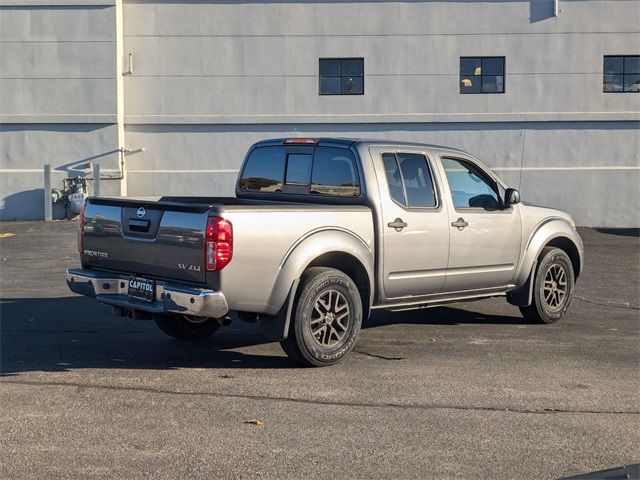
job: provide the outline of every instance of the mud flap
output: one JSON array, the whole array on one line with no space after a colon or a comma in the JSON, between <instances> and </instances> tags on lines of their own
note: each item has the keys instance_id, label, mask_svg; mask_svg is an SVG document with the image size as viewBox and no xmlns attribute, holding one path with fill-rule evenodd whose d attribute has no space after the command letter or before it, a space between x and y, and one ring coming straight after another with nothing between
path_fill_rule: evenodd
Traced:
<instances>
[{"instance_id":1,"label":"mud flap","mask_svg":"<svg viewBox=\"0 0 640 480\"><path fill-rule=\"evenodd\" d=\"M263 334L272 341L281 341L287 338L291 320L295 298L300 280L301 279L296 279L293 283L286 301L276 316L266 317L261 322L261 330Z\"/></svg>"},{"instance_id":2,"label":"mud flap","mask_svg":"<svg viewBox=\"0 0 640 480\"><path fill-rule=\"evenodd\" d=\"M533 298L533 291L536 269L538 261L536 259L532 266L530 274L522 287L507 294L507 301L512 305L525 307L531 305Z\"/></svg>"}]
</instances>

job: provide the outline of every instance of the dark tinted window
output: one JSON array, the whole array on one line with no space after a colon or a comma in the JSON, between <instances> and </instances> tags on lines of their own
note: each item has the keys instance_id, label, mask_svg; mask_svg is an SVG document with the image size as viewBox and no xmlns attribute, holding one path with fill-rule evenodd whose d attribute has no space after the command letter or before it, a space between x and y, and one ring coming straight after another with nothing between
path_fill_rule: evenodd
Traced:
<instances>
[{"instance_id":1,"label":"dark tinted window","mask_svg":"<svg viewBox=\"0 0 640 480\"><path fill-rule=\"evenodd\" d=\"M317 147L314 154L311 187L311 192L327 195L350 197L357 197L360 193L360 189L356 164L355 159L352 152L346 149L325 147Z\"/></svg>"},{"instance_id":2,"label":"dark tinted window","mask_svg":"<svg viewBox=\"0 0 640 480\"><path fill-rule=\"evenodd\" d=\"M453 202L456 208L483 208L487 210L494 210L499 208L499 199L493 180L489 178L479 169L470 163L461 160L445 158L442 162L450 188Z\"/></svg>"},{"instance_id":3,"label":"dark tinted window","mask_svg":"<svg viewBox=\"0 0 640 480\"><path fill-rule=\"evenodd\" d=\"M640 92L640 55L629 55L625 56L603 56L603 92L608 93L626 92L627 93Z\"/></svg>"},{"instance_id":4,"label":"dark tinted window","mask_svg":"<svg viewBox=\"0 0 640 480\"><path fill-rule=\"evenodd\" d=\"M618 73L622 74L624 67L624 58L620 56L605 56L603 62L603 71L605 75Z\"/></svg>"},{"instance_id":5,"label":"dark tinted window","mask_svg":"<svg viewBox=\"0 0 640 480\"><path fill-rule=\"evenodd\" d=\"M386 153L382 155L391 197L400 204L410 207L432 207L436 206L436 197L431 174L426 157L420 154L406 153L400 153L394 154Z\"/></svg>"},{"instance_id":6,"label":"dark tinted window","mask_svg":"<svg viewBox=\"0 0 640 480\"><path fill-rule=\"evenodd\" d=\"M320 95L339 95L341 92L341 77L320 77Z\"/></svg>"},{"instance_id":7,"label":"dark tinted window","mask_svg":"<svg viewBox=\"0 0 640 480\"><path fill-rule=\"evenodd\" d=\"M407 205L410 207L432 207L436 205L435 195L430 171L425 157L419 154L399 153L396 156L401 170L407 198Z\"/></svg>"},{"instance_id":8,"label":"dark tinted window","mask_svg":"<svg viewBox=\"0 0 640 480\"><path fill-rule=\"evenodd\" d=\"M319 91L320 95L360 95L364 93L364 58L332 58L330 59L319 59Z\"/></svg>"},{"instance_id":9,"label":"dark tinted window","mask_svg":"<svg viewBox=\"0 0 640 480\"><path fill-rule=\"evenodd\" d=\"M406 200L404 194L404 190L402 182L402 179L395 155L396 154L384 153L382 157L385 169L390 196L397 202L406 206Z\"/></svg>"},{"instance_id":10,"label":"dark tinted window","mask_svg":"<svg viewBox=\"0 0 640 480\"><path fill-rule=\"evenodd\" d=\"M341 77L341 59L319 59L319 75L322 77Z\"/></svg>"},{"instance_id":11,"label":"dark tinted window","mask_svg":"<svg viewBox=\"0 0 640 480\"><path fill-rule=\"evenodd\" d=\"M358 197L360 193L360 185L356 161L353 153L348 149L324 147L297 147L293 148L283 147L259 147L252 151L245 165L240 184L240 190L246 191L271 192L289 194L317 194L346 197Z\"/></svg>"},{"instance_id":12,"label":"dark tinted window","mask_svg":"<svg viewBox=\"0 0 640 480\"><path fill-rule=\"evenodd\" d=\"M303 185L309 185L311 170L312 154L289 154L287 157L286 184Z\"/></svg>"},{"instance_id":13,"label":"dark tinted window","mask_svg":"<svg viewBox=\"0 0 640 480\"><path fill-rule=\"evenodd\" d=\"M505 93L505 57L460 57L460 93L466 94L479 93Z\"/></svg>"},{"instance_id":14,"label":"dark tinted window","mask_svg":"<svg viewBox=\"0 0 640 480\"><path fill-rule=\"evenodd\" d=\"M342 76L341 79L341 95L358 95L363 93L364 87L364 77L360 77Z\"/></svg>"},{"instance_id":15,"label":"dark tinted window","mask_svg":"<svg viewBox=\"0 0 640 480\"><path fill-rule=\"evenodd\" d=\"M269 192L281 191L283 184L286 150L282 147L261 147L253 150L247 160L240 183L240 190L247 190Z\"/></svg>"},{"instance_id":16,"label":"dark tinted window","mask_svg":"<svg viewBox=\"0 0 640 480\"><path fill-rule=\"evenodd\" d=\"M341 76L351 76L362 77L364 74L364 58L354 58L350 59L341 59Z\"/></svg>"}]
</instances>

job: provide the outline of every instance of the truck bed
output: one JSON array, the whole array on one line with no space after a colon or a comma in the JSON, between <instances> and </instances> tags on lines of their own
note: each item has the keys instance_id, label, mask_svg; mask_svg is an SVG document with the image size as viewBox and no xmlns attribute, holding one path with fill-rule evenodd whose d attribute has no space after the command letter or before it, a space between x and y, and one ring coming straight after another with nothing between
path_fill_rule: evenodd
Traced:
<instances>
[{"instance_id":1,"label":"truck bed","mask_svg":"<svg viewBox=\"0 0 640 480\"><path fill-rule=\"evenodd\" d=\"M275 286L278 276L286 261L306 238L324 232L334 232L358 238L371 252L372 262L374 237L372 210L366 205L335 205L268 201L227 197L163 197L158 201L112 198L88 198L84 214L84 229L81 259L83 268L126 274L158 281L176 282L223 291L231 310L272 313L280 307L282 292ZM217 216L231 222L233 234L233 259L222 271L207 272L205 268L205 238L208 218Z\"/></svg>"}]
</instances>

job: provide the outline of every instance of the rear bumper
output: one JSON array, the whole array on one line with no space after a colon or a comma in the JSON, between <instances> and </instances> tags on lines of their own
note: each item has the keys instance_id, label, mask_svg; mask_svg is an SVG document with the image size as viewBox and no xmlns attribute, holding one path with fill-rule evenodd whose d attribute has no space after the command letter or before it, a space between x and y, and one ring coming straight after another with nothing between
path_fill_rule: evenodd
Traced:
<instances>
[{"instance_id":1,"label":"rear bumper","mask_svg":"<svg viewBox=\"0 0 640 480\"><path fill-rule=\"evenodd\" d=\"M175 313L205 317L222 318L228 313L228 305L224 296L221 292L166 282L156 282L155 299L152 303L127 296L129 276L106 273L85 269L69 269L66 273L67 284L72 292L95 298L102 303L115 306L154 313Z\"/></svg>"}]
</instances>

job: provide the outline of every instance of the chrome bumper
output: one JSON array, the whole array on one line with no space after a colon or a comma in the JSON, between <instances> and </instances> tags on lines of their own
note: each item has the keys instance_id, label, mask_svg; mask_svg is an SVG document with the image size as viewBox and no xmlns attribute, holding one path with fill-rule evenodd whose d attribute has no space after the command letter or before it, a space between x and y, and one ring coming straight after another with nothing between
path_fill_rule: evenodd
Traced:
<instances>
[{"instance_id":1,"label":"chrome bumper","mask_svg":"<svg viewBox=\"0 0 640 480\"><path fill-rule=\"evenodd\" d=\"M70 269L66 271L67 284L72 292L91 297L95 297L99 302L115 306L154 313L177 313L197 316L219 318L224 317L228 312L228 307L225 297L221 292L166 282L156 282L155 293L155 300L150 302L128 296L128 283L130 276L112 274L83 269Z\"/></svg>"}]
</instances>

